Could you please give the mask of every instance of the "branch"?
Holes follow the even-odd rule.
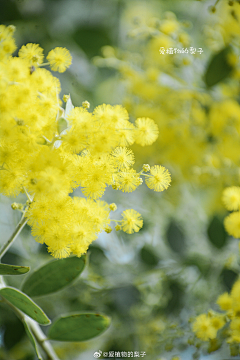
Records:
[[[13,233],[9,239],[2,247],[0,250],[0,260],[7,251],[11,245],[17,237],[29,219],[25,218],[25,211],[19,223],[15,229]]]

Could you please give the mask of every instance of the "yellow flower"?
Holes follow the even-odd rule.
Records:
[[[227,216],[224,220],[224,225],[227,232],[232,236],[236,238],[240,238],[240,212],[238,211],[236,212],[234,212]]]
[[[26,44],[28,45],[23,45],[19,51],[18,55],[19,55],[20,58],[26,59],[29,63],[31,65],[40,65],[43,61],[44,56],[43,53],[43,49],[37,44],[31,43]]]
[[[218,306],[219,305],[221,309],[226,311],[231,309],[232,305],[232,299],[230,295],[226,292],[222,294],[218,297],[217,302]]]
[[[133,151],[125,147],[117,147],[112,153],[113,161],[114,165],[117,169],[122,170],[128,168],[134,164],[134,156]]]
[[[47,60],[48,60],[50,64],[51,70],[60,72],[61,73],[65,71],[71,64],[72,62],[72,58],[69,52],[66,48],[56,47],[56,48],[52,50],[48,53]]]
[[[171,177],[169,172],[165,167],[158,165],[156,165],[151,167],[150,172],[151,175],[147,175],[150,177],[147,177],[145,181],[147,185],[150,189],[154,189],[154,190],[159,192],[164,190],[168,188],[170,184],[171,180]]]
[[[113,203],[109,205],[109,209],[112,211],[116,211],[117,209],[117,205],[114,203]]]
[[[137,144],[139,144],[143,146],[147,145],[151,145],[158,137],[159,132],[157,126],[153,120],[149,118],[138,118],[135,122],[136,130],[135,134],[136,140],[135,140]]]
[[[225,321],[223,316],[221,315],[215,315],[217,316],[212,316],[211,319],[211,325],[217,330],[221,329],[225,324]]]
[[[239,210],[240,206],[240,187],[233,186],[225,189],[223,192],[222,200],[227,210],[232,211],[234,211]]]
[[[124,192],[131,192],[135,190],[138,186],[142,184],[142,180],[140,176],[136,172],[134,169],[127,169],[127,170],[120,172],[117,174],[116,178],[118,186],[118,188],[122,190]]]
[[[122,230],[127,233],[130,234],[137,232],[141,229],[143,225],[143,221],[141,215],[136,211],[132,209],[124,210],[122,214],[123,218],[121,222]]]
[[[50,253],[57,258],[63,258],[73,254],[79,257],[86,252],[91,242],[95,240],[101,231],[111,232],[109,214],[118,207],[114,204],[108,204],[99,200],[107,186],[112,186],[128,192],[135,190],[141,183],[140,173],[130,167],[134,164],[134,156],[131,150],[125,147],[135,142],[135,132],[142,136],[141,143],[150,143],[154,137],[155,126],[152,120],[139,122],[138,130],[129,120],[128,112],[121,106],[102,105],[97,107],[93,113],[87,112],[88,103],[84,102],[81,107],[74,108],[69,95],[63,98],[67,101],[66,108],[62,109],[59,94],[61,90],[60,81],[44,68],[36,68],[43,63],[43,50],[38,44],[27,44],[20,49],[18,57],[9,56],[10,47],[3,50],[4,41],[10,41],[8,45],[15,44],[12,35],[14,29],[10,27],[0,26],[0,135],[0,191],[6,196],[15,196],[24,191],[29,199],[21,210],[26,210],[25,215],[32,230],[32,234],[38,242],[46,244]],[[140,214],[133,210],[126,210],[121,221],[119,221],[116,230],[122,229],[128,233],[137,232],[142,227],[143,221]],[[53,70],[63,71],[71,64],[71,57],[67,49],[57,48],[48,53],[48,60]],[[74,198],[68,195],[79,186],[86,197]],[[64,119],[65,129],[60,128],[60,119]],[[144,126],[152,128],[144,134]],[[144,170],[148,170],[149,166],[145,165]]]
[[[206,315],[206,314],[202,314],[198,316],[193,324],[193,330],[198,338],[202,340],[206,341],[210,339],[214,339],[215,338],[217,334],[217,330],[213,327],[211,322],[211,318]]]

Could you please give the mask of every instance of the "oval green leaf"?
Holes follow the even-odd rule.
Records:
[[[207,87],[211,87],[228,77],[233,69],[233,67],[228,61],[228,57],[231,51],[231,47],[227,46],[219,52],[212,57],[207,68],[204,78]]]
[[[30,269],[30,267],[22,266],[11,265],[5,264],[0,264],[0,275],[21,275],[27,273]]]
[[[65,259],[55,260],[49,262],[40,268],[36,270],[27,278],[22,287],[23,292],[31,296],[39,296],[44,295],[55,292],[69,285],[74,279],[78,277],[83,270],[86,262],[86,257],[82,256],[81,258],[75,257],[70,257]]]
[[[85,341],[91,339],[99,335],[103,332],[109,327],[110,323],[110,318],[104,315],[97,314],[93,313],[83,313],[81,314],[75,314],[63,316],[54,321],[50,329],[48,334],[48,338],[52,340],[63,341],[74,341],[72,342]]]
[[[0,290],[0,295],[7,300],[16,307],[30,317],[40,324],[45,325],[49,325],[51,322],[43,311],[37,304],[33,302],[33,300],[19,290],[12,287],[5,287],[1,289]]]

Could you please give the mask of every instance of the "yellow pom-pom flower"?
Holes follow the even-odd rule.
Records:
[[[122,215],[123,217],[121,224],[121,229],[125,232],[129,234],[131,234],[135,232],[137,232],[141,229],[143,225],[143,221],[141,215],[136,211],[132,209],[128,209],[128,210],[123,211]]]
[[[210,339],[214,339],[216,337],[217,331],[212,324],[210,316],[209,318],[206,314],[202,314],[198,316],[193,324],[193,330],[198,338],[204,341],[206,341]]]
[[[28,45],[23,45],[19,51],[18,55],[19,55],[20,58],[26,59],[29,63],[30,65],[34,65],[35,66],[40,65],[43,61],[44,57],[43,53],[43,49],[37,44],[31,43],[26,44]]]
[[[137,144],[139,144],[143,146],[147,145],[151,145],[154,141],[155,142],[158,137],[159,132],[158,127],[152,119],[148,118],[139,118],[135,121],[136,131],[136,135],[135,133],[136,140],[135,140]]]
[[[238,211],[236,212],[234,212],[227,216],[224,220],[224,225],[227,232],[232,236],[236,238],[240,238],[240,212]]]
[[[227,311],[231,309],[232,305],[232,299],[230,295],[226,292],[222,294],[218,297],[217,303],[220,307],[223,310]]]
[[[164,190],[168,188],[170,184],[171,180],[171,177],[169,172],[165,167],[158,165],[156,165],[151,167],[150,172],[151,175],[148,175],[148,176],[145,181],[147,185],[150,189],[154,189],[154,190],[159,192]]]
[[[72,61],[72,56],[71,56],[69,51],[65,48],[57,47],[55,49],[51,50],[48,54],[47,59],[50,64],[51,70],[60,72],[61,73],[63,72],[71,65]]]
[[[124,170],[124,169],[128,168],[134,164],[134,155],[131,149],[129,149],[125,147],[117,147],[112,153],[113,160],[114,166],[120,170]]]
[[[223,192],[222,200],[227,210],[232,211],[234,211],[239,210],[240,206],[240,187],[233,186],[225,189]]]

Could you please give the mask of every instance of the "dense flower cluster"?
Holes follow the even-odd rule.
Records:
[[[239,177],[240,111],[240,106],[238,101],[240,70],[238,59],[238,46],[240,35],[238,21],[231,15],[234,9],[236,19],[240,17],[240,7],[237,3],[233,10],[225,1],[221,1],[218,5],[216,14],[209,13],[210,20],[205,22],[204,29],[204,36],[205,40],[203,54],[197,51],[197,46],[204,46],[195,41],[189,33],[187,27],[192,25],[187,22],[179,21],[174,13],[167,11],[162,18],[156,18],[151,8],[140,4],[129,5],[126,15],[127,19],[124,24],[129,34],[121,50],[106,46],[102,48],[103,57],[95,57],[95,63],[99,66],[104,66],[116,68],[121,76],[125,91],[124,102],[125,106],[133,117],[143,116],[152,118],[159,127],[159,137],[153,146],[147,150],[137,149],[143,162],[148,162],[149,156],[157,163],[170,164],[177,180],[176,184],[186,180],[201,186],[212,186],[211,196],[219,199],[224,186],[230,186],[237,182]],[[209,91],[203,81],[205,69],[208,65],[210,54],[209,49],[216,52],[225,48],[228,44],[232,45],[233,52],[229,52],[226,62],[232,66],[231,80],[219,86],[217,92]],[[185,48],[185,53],[179,53],[175,50]],[[165,49],[165,53],[161,54],[160,49]],[[172,49],[172,53],[166,52],[167,49]]]
[[[227,328],[224,336],[227,337],[227,343],[239,343],[240,341],[240,301],[240,280],[238,279],[234,284],[230,294],[226,292],[219,296],[217,300],[217,303],[223,312],[221,313],[210,311],[206,314],[202,314],[197,316],[193,324],[193,330],[198,338],[204,341],[217,338],[218,329],[219,330],[223,328],[225,324],[227,324]]]
[[[24,212],[32,229],[33,236],[41,243],[45,242],[50,252],[56,257],[63,258],[72,253],[79,256],[85,253],[90,243],[97,238],[97,234],[102,230],[111,231],[109,213],[117,208],[114,204],[110,206],[100,199],[108,185],[126,192],[134,191],[142,182],[141,176],[147,176],[147,185],[158,192],[166,189],[170,183],[170,174],[163,166],[146,167],[138,173],[131,167],[134,163],[134,154],[128,147],[136,142],[142,145],[151,145],[158,137],[158,129],[154,121],[148,118],[138,118],[134,124],[129,121],[128,112],[121,106],[100,105],[92,113],[88,112],[89,102],[83,102],[82,107],[74,107],[69,96],[63,96],[67,107],[62,109],[59,95],[61,88],[59,80],[41,66],[49,64],[52,70],[62,72],[71,64],[71,56],[67,49],[57,48],[50,51],[47,57],[48,63],[44,63],[43,49],[37,44],[28,44],[20,49],[18,57],[12,57],[12,52],[16,49],[13,37],[13,26],[6,27],[2,25],[0,29],[1,46],[0,69],[0,106],[1,118],[0,163],[1,167],[0,192],[7,196],[15,196],[22,192],[27,195],[28,201],[24,206],[14,203],[12,207]],[[143,222],[139,213],[133,210],[127,210],[122,213],[123,218],[117,222],[117,230],[122,229],[128,233],[139,231]],[[70,193],[79,186],[86,198],[70,197]],[[150,174],[144,173],[150,170]]]

